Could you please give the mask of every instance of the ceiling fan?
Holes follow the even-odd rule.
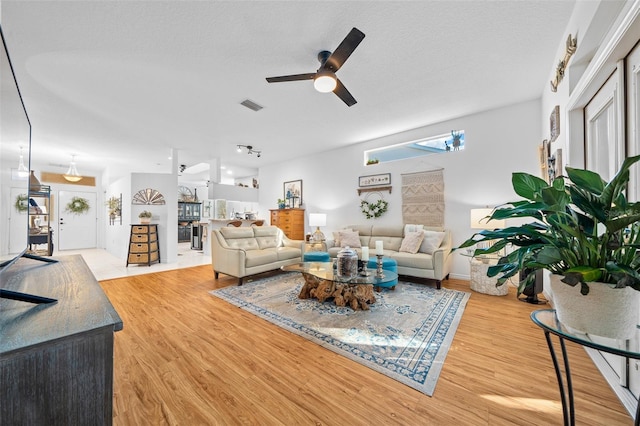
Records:
[[[349,57],[361,42],[366,35],[354,27],[344,39],[332,53],[328,51],[322,51],[318,53],[318,59],[321,64],[316,73],[299,74],[265,78],[270,83],[305,80],[314,80],[314,87],[319,91],[325,93],[332,91],[349,107],[358,102],[355,99],[336,76],[335,74]]]

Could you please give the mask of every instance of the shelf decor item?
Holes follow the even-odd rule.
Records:
[[[139,218],[141,223],[146,224],[150,223],[152,217],[152,213],[149,211],[143,210],[138,216]]]
[[[455,249],[470,247],[480,242],[494,241],[492,245],[474,250],[474,255],[508,253],[500,256],[497,265],[488,267],[487,276],[498,276],[497,286],[502,285],[521,270],[525,271],[519,284],[518,295],[535,280],[535,272],[543,268],[551,272],[554,307],[561,322],[572,329],[599,336],[625,339],[635,335],[640,299],[640,202],[630,202],[625,196],[630,177],[630,167],[640,160],[640,156],[626,158],[615,176],[608,183],[594,171],[565,167],[567,177],[559,176],[550,184],[538,177],[525,173],[513,173],[512,178],[513,189],[522,199],[496,207],[488,218],[492,220],[516,219],[519,224],[501,229],[479,231]],[[619,315],[625,311],[625,306],[630,308],[630,319]],[[611,305],[605,304],[605,299],[621,297]],[[605,298],[597,297],[602,291],[608,294]],[[531,222],[522,224],[523,219]]]

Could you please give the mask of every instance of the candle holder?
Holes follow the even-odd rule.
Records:
[[[368,271],[367,266],[368,261],[364,261],[363,259],[362,269],[360,273],[361,276],[369,276],[372,274]]]
[[[383,257],[383,255],[376,255],[377,259],[376,264],[377,265],[376,272],[376,277],[379,278],[384,278],[385,275],[384,275],[382,267],[383,263],[382,261]]]

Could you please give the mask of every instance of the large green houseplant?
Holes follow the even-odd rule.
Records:
[[[513,173],[512,178],[513,190],[523,199],[496,207],[488,218],[497,220],[512,219],[527,223],[502,229],[480,231],[461,244],[459,248],[471,247],[480,242],[491,242],[488,247],[476,249],[475,255],[503,253],[497,265],[489,267],[487,276],[498,277],[497,285],[502,285],[522,270],[530,272],[519,282],[518,294],[535,279],[535,270],[545,269],[561,277],[561,281],[568,286],[579,287],[578,297],[587,295],[603,283],[618,289],[626,288],[640,291],[640,203],[628,201],[625,193],[630,177],[629,168],[640,160],[640,156],[626,158],[617,174],[608,183],[593,171],[566,167],[567,178],[560,176],[550,184],[537,177],[526,173]]]

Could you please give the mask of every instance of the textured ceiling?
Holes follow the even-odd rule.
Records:
[[[251,168],[335,148],[485,110],[539,97],[548,80],[574,1],[420,1],[413,2],[343,1],[230,1],[1,1],[0,20],[33,127],[34,160],[50,164],[67,164],[74,153],[81,173],[117,165],[111,172],[115,176],[118,169],[142,172],[168,172],[170,148],[178,149],[180,164],[192,165],[218,157],[225,166]],[[318,68],[317,52],[334,49],[354,26],[367,36],[337,74],[359,103],[349,108],[334,95],[315,92],[311,81],[267,84],[265,76],[313,72]],[[263,152],[261,157],[235,153],[236,144],[252,145]],[[257,113],[239,104],[247,98],[265,107]]]

